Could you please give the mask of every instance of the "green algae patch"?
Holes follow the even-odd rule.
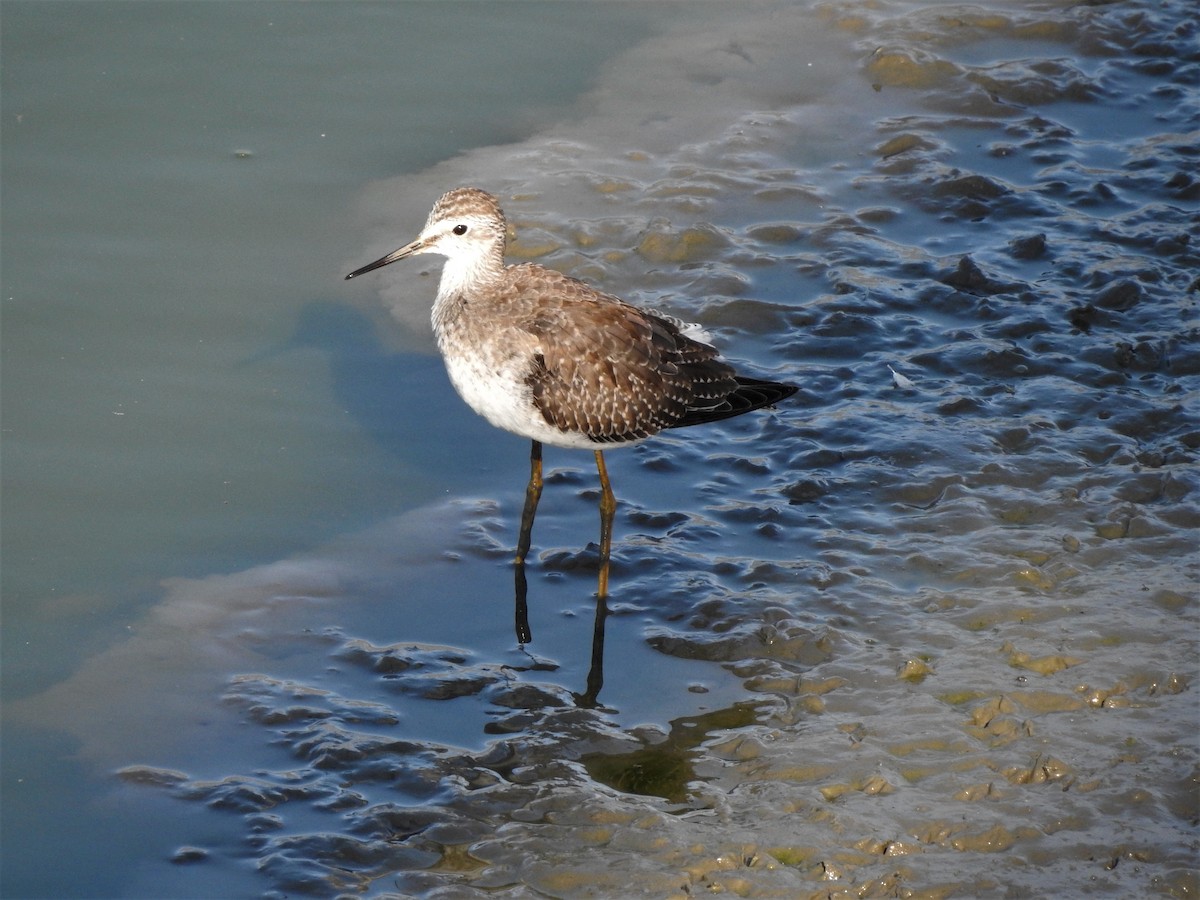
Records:
[[[688,785],[697,779],[693,766],[694,750],[714,732],[741,728],[755,723],[759,705],[742,703],[728,708],[673,720],[668,738],[660,743],[644,746],[627,753],[594,753],[583,756],[580,761],[594,780],[627,793],[661,797],[672,802],[682,802],[688,797]]]

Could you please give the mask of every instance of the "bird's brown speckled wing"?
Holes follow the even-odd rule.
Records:
[[[564,430],[582,432],[599,443],[635,440],[668,428],[738,414],[734,412],[713,415],[740,387],[731,367],[719,360],[716,349],[686,337],[674,323],[597,292],[581,282],[539,266],[525,265],[509,268],[500,303],[508,323],[534,336],[538,348],[527,377],[534,403],[548,422]]]

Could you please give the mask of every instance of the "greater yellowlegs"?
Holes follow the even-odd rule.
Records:
[[[505,265],[506,221],[495,196],[475,188],[458,188],[441,196],[416,240],[346,276],[347,280],[416,254],[434,253],[446,256],[431,321],[452,384],[469,406],[494,425],[532,440],[530,474],[515,561],[523,567],[542,486],[542,444],[594,451],[601,487],[601,524],[599,597],[606,597],[614,502],[602,449],[634,444],[665,429],[716,421],[767,406],[794,394],[796,386],[738,376],[696,328],[659,313],[640,309],[556,271],[534,264]]]

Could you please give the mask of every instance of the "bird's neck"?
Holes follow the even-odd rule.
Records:
[[[438,291],[439,300],[447,296],[464,296],[469,297],[488,288],[502,278],[504,269],[503,256],[503,246],[498,246],[478,255],[464,255],[448,258],[443,268]]]
[[[465,314],[466,307],[501,281],[504,274],[503,247],[499,246],[489,253],[472,256],[448,257],[442,272],[436,299],[432,311],[432,319],[435,331],[439,336]]]

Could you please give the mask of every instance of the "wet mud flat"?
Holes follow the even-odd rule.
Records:
[[[1196,585],[1200,258],[1200,58],[1196,18],[1186,2],[984,7],[826,3],[777,17],[774,37],[748,32],[729,62],[769,70],[785,52],[787,28],[818,27],[840,40],[864,91],[890,111],[873,113],[866,141],[830,173],[797,160],[815,107],[832,116],[829,101],[791,99],[770,76],[758,81],[763,104],[703,140],[666,153],[630,147],[618,159],[558,140],[537,152],[544,174],[511,184],[516,253],[607,284],[647,285],[670,310],[749,341],[759,367],[803,386],[789,406],[706,435],[671,436],[629,451],[644,479],[693,480],[683,499],[621,491],[608,624],[633,621],[654,653],[707,663],[742,685],[744,699],[660,726],[622,727],[604,695],[555,681],[555,665],[531,652],[526,668],[446,641],[385,643],[360,630],[296,631],[323,678],[320,682],[249,671],[230,680],[222,702],[291,762],[211,779],[141,763],[121,768],[119,778],[242,819],[243,842],[220,852],[259,870],[266,896],[625,897],[872,897],[1195,896],[1200,843]],[[480,749],[400,736],[405,704],[466,701],[487,713]],[[502,593],[512,522],[485,505],[465,515],[454,553],[467,565],[491,565]],[[595,556],[578,542],[542,548],[529,570],[531,604],[566,586],[584,596]],[[597,211],[567,219],[541,218],[551,186]],[[561,468],[550,484],[595,499],[581,469]],[[200,846],[179,848],[180,865],[210,862],[216,851]],[[622,647],[608,644],[606,667],[622,666]],[[521,187],[542,193],[524,208]]]

